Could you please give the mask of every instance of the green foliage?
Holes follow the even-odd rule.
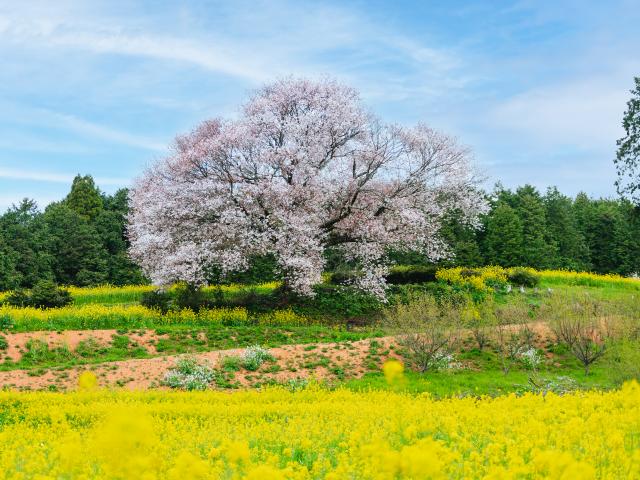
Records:
[[[386,278],[387,282],[392,285],[415,284],[434,282],[436,279],[437,266],[394,266],[390,271]]]
[[[353,288],[342,286],[326,285],[322,284],[314,287],[315,296],[311,299],[296,299],[292,306],[295,311],[300,313],[326,317],[353,318],[360,318],[369,316],[373,313],[380,311],[382,305],[379,299],[371,295],[363,293]]]
[[[8,342],[5,336],[1,334],[0,335],[0,351],[2,351],[7,350],[8,346]]]
[[[128,209],[126,190],[120,190],[111,196],[100,193],[89,176],[83,177],[78,176],[74,181],[71,192],[63,201],[50,204],[43,213],[39,211],[35,202],[26,199],[0,216],[0,291],[12,290],[22,288],[32,288],[39,280],[50,279],[64,285],[96,285],[106,283],[117,285],[146,283],[140,271],[127,257],[128,242],[125,233],[126,216]]]
[[[178,361],[174,368],[169,370],[166,375],[163,383],[172,388],[181,389],[189,391],[198,390],[206,390],[215,377],[215,373],[211,368],[206,365],[198,363],[196,359],[192,358],[183,358]]]
[[[90,175],[85,176],[77,175],[72,182],[71,190],[65,200],[66,205],[80,216],[89,221],[93,220],[99,215],[103,208],[103,203],[99,191],[96,187],[93,179]]]
[[[631,92],[632,96],[627,105],[627,109],[624,114],[622,124],[625,131],[625,136],[617,140],[618,150],[614,162],[616,166],[618,177],[616,184],[619,193],[627,195],[638,204],[640,204],[640,77],[634,77],[635,87]]]
[[[518,286],[522,286],[526,287],[531,288],[538,286],[540,282],[540,277],[534,273],[528,270],[524,269],[520,269],[516,268],[508,274],[508,281],[512,284]]]
[[[399,265],[391,267],[386,277],[387,284],[393,285],[416,284],[431,282],[436,281],[436,274],[438,267],[432,265],[428,266],[418,265]],[[353,270],[340,270],[331,274],[330,281],[332,285],[348,285],[353,283],[357,275]]]
[[[239,371],[242,367],[242,359],[237,356],[225,356],[221,358],[220,363],[222,370],[228,372],[234,372]]]
[[[177,286],[174,291],[174,295],[175,305],[180,309],[189,309],[197,313],[203,307],[207,306],[207,300],[205,294],[201,288],[188,284],[182,283]]]
[[[252,285],[274,281],[279,279],[278,272],[278,265],[276,259],[273,255],[264,255],[266,256],[255,257],[249,260],[249,267],[247,270],[238,272],[232,272],[225,277],[224,281],[232,283],[238,283],[248,285]]]
[[[53,308],[63,307],[72,303],[73,300],[68,290],[59,287],[53,282],[49,280],[41,280],[35,285],[31,291],[17,290],[7,297],[6,303],[13,306],[20,307]]]
[[[505,203],[499,203],[487,218],[485,226],[486,233],[484,244],[486,255],[486,263],[508,267],[510,267],[522,264],[523,235],[522,230],[522,222],[514,209]]]
[[[11,330],[15,327],[15,323],[13,319],[10,315],[6,314],[1,314],[0,317],[0,332],[7,332]]]
[[[140,301],[141,305],[151,309],[156,309],[163,313],[167,313],[171,307],[172,303],[172,295],[165,290],[154,290],[152,291],[144,292]]]
[[[624,339],[612,345],[608,357],[605,357],[605,367],[611,372],[614,382],[619,385],[627,381],[633,380],[640,381],[640,341],[636,338]]]
[[[258,345],[254,345],[247,348],[244,353],[242,359],[242,366],[247,370],[251,371],[255,371],[259,369],[265,362],[271,362],[276,359],[270,354],[268,350]]]
[[[0,265],[7,268],[0,273],[1,289],[6,290],[20,288],[30,288],[39,280],[53,277],[51,269],[52,256],[47,247],[47,240],[48,236],[46,226],[35,202],[31,200],[25,199],[20,204],[9,209],[4,215],[0,216],[0,247],[2,251],[0,257]]]
[[[104,250],[99,235],[88,219],[70,208],[64,203],[55,203],[48,206],[44,214],[44,218],[48,231],[48,247],[51,252],[56,252],[53,256],[52,267],[53,275],[61,284],[82,286],[106,283],[108,279],[108,255]]]

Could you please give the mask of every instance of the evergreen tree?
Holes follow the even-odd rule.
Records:
[[[486,264],[498,265],[506,267],[517,266],[522,264],[523,241],[523,227],[520,219],[514,209],[505,202],[499,201],[486,218],[484,244],[485,258]]]
[[[558,248],[558,255],[555,263],[551,266],[555,268],[568,268],[574,270],[589,270],[590,264],[589,251],[584,237],[579,229],[572,202],[570,198],[560,193],[556,187],[548,188],[544,201],[547,223],[547,230],[552,241]]]
[[[48,246],[53,258],[53,271],[56,281],[60,284],[85,286],[106,283],[108,276],[108,254],[104,249],[99,235],[86,219],[68,206],[65,202],[50,204],[45,211],[44,216],[49,232]]]
[[[627,105],[627,109],[624,114],[622,124],[626,135],[617,141],[618,148],[615,163],[618,175],[616,186],[620,195],[627,195],[638,204],[640,204],[640,76],[634,79],[635,87],[631,92],[632,96]]]
[[[16,262],[17,256],[14,250],[9,246],[0,234],[0,291],[12,290],[20,287],[18,272],[16,268]]]
[[[516,211],[520,219],[522,226],[522,241],[523,245],[522,256],[523,265],[535,268],[548,268],[556,264],[557,252],[557,247],[550,238],[546,226],[546,218],[544,205],[541,197],[537,190],[529,185],[525,185],[516,191]]]
[[[618,246],[623,229],[621,225],[622,219],[617,210],[610,208],[608,202],[600,201],[596,206],[594,214],[591,218],[591,222],[588,227],[589,237],[591,241],[589,246],[591,253],[591,262],[593,266],[593,270],[598,273],[618,272],[618,261],[619,257]]]
[[[70,191],[65,200],[67,206],[78,214],[83,218],[91,222],[99,215],[103,208],[103,201],[99,191],[95,185],[93,178],[89,175],[84,176],[78,175],[74,179]]]
[[[109,254],[108,267],[108,282],[115,285],[135,284],[146,283],[139,268],[129,258],[127,253],[129,244],[126,234],[126,217],[128,210],[128,193],[127,189],[120,189],[113,196],[103,195],[102,200],[104,207],[95,220],[94,225],[102,241],[105,251]]]
[[[3,239],[4,249],[10,256],[3,262],[9,270],[3,274],[5,281],[13,287],[29,287],[35,284],[39,279],[48,279],[52,278],[51,265],[51,258],[46,247],[47,233],[45,225],[34,201],[25,198],[18,206],[11,207],[5,214],[0,217],[0,235]]]
[[[452,212],[449,216],[443,223],[440,232],[443,239],[451,248],[453,256],[451,264],[456,265],[473,267],[474,266],[479,266],[483,264],[483,258],[478,241],[477,230],[473,229],[466,225],[461,221],[460,216],[457,212]]]

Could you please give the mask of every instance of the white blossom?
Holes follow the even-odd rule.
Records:
[[[245,269],[253,255],[274,254],[287,285],[300,294],[312,294],[312,286],[320,282],[324,264],[324,251],[329,246],[342,248],[348,258],[360,264],[360,273],[355,286],[384,298],[389,249],[420,251],[433,262],[451,255],[438,233],[443,215],[455,208],[470,226],[479,226],[478,215],[486,210],[486,203],[476,187],[467,151],[452,138],[423,125],[410,128],[383,124],[364,109],[356,91],[331,80],[315,81],[288,78],[257,90],[234,121],[206,120],[187,135],[177,137],[171,154],[144,173],[136,182],[130,196],[129,233],[132,257],[156,285],[184,281],[198,285],[206,284],[214,267],[224,273]]]

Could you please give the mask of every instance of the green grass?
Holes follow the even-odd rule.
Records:
[[[206,329],[197,329],[176,327],[157,329],[156,333],[168,337],[159,339],[155,345],[158,355],[169,355],[241,348],[257,344],[267,347],[276,347],[284,345],[324,342],[335,342],[354,341],[383,335],[381,331],[369,329],[351,330],[318,326],[286,327],[243,326],[239,327],[225,327]],[[51,349],[41,340],[33,340],[28,343],[21,359],[17,362],[7,361],[0,363],[0,370],[66,368],[78,365],[117,361],[135,358],[148,358],[153,356],[135,342],[136,330],[123,330],[113,336],[110,345],[101,345],[92,339],[83,340],[74,350],[70,350],[65,344]]]
[[[459,360],[471,361],[473,365],[469,368],[446,371],[437,371],[421,373],[407,371],[402,382],[392,385],[388,384],[383,374],[378,371],[365,374],[362,378],[347,380],[341,385],[352,390],[398,390],[413,394],[420,393],[429,393],[437,397],[460,396],[478,396],[487,395],[494,396],[509,393],[523,393],[532,390],[531,378],[540,386],[553,382],[557,384],[565,384],[564,388],[599,389],[610,389],[617,386],[606,361],[595,364],[589,376],[585,376],[582,366],[565,352],[555,358],[553,364],[547,364],[536,372],[520,367],[513,368],[506,376],[499,366],[499,361],[494,352],[472,350],[457,356]]]
[[[258,344],[267,347],[324,342],[324,343],[335,342],[353,341],[382,336],[383,332],[377,329],[366,329],[348,330],[337,327],[313,326],[279,327],[247,326],[240,326],[236,327],[224,327],[205,330],[176,328],[155,330],[160,334],[167,334],[168,338],[159,340],[156,346],[159,352],[168,354],[240,348]]]
[[[114,335],[110,345],[101,345],[95,340],[90,338],[79,343],[75,350],[71,350],[67,345],[63,345],[51,348],[44,342],[40,340],[30,340],[26,345],[22,357],[16,362],[8,360],[0,364],[0,371],[4,371],[20,369],[40,371],[42,373],[49,368],[66,369],[78,365],[117,361],[134,358],[146,358],[150,357],[146,350],[139,346],[128,337],[123,335]]]

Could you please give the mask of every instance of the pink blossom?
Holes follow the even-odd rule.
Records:
[[[246,268],[253,255],[274,254],[287,285],[300,294],[312,294],[312,287],[321,281],[326,247],[338,247],[361,267],[356,286],[384,299],[389,249],[420,251],[433,262],[450,255],[438,232],[443,217],[450,209],[458,209],[469,224],[477,227],[479,214],[486,210],[486,203],[477,190],[467,150],[450,137],[421,124],[412,128],[384,124],[365,110],[356,91],[333,80],[316,81],[287,78],[261,88],[244,105],[240,118],[234,121],[212,120],[203,122],[190,133],[177,137],[170,155],[145,172],[132,189],[130,201],[129,232],[132,256],[156,285],[184,281],[198,285],[206,284],[212,267],[225,273]]]

